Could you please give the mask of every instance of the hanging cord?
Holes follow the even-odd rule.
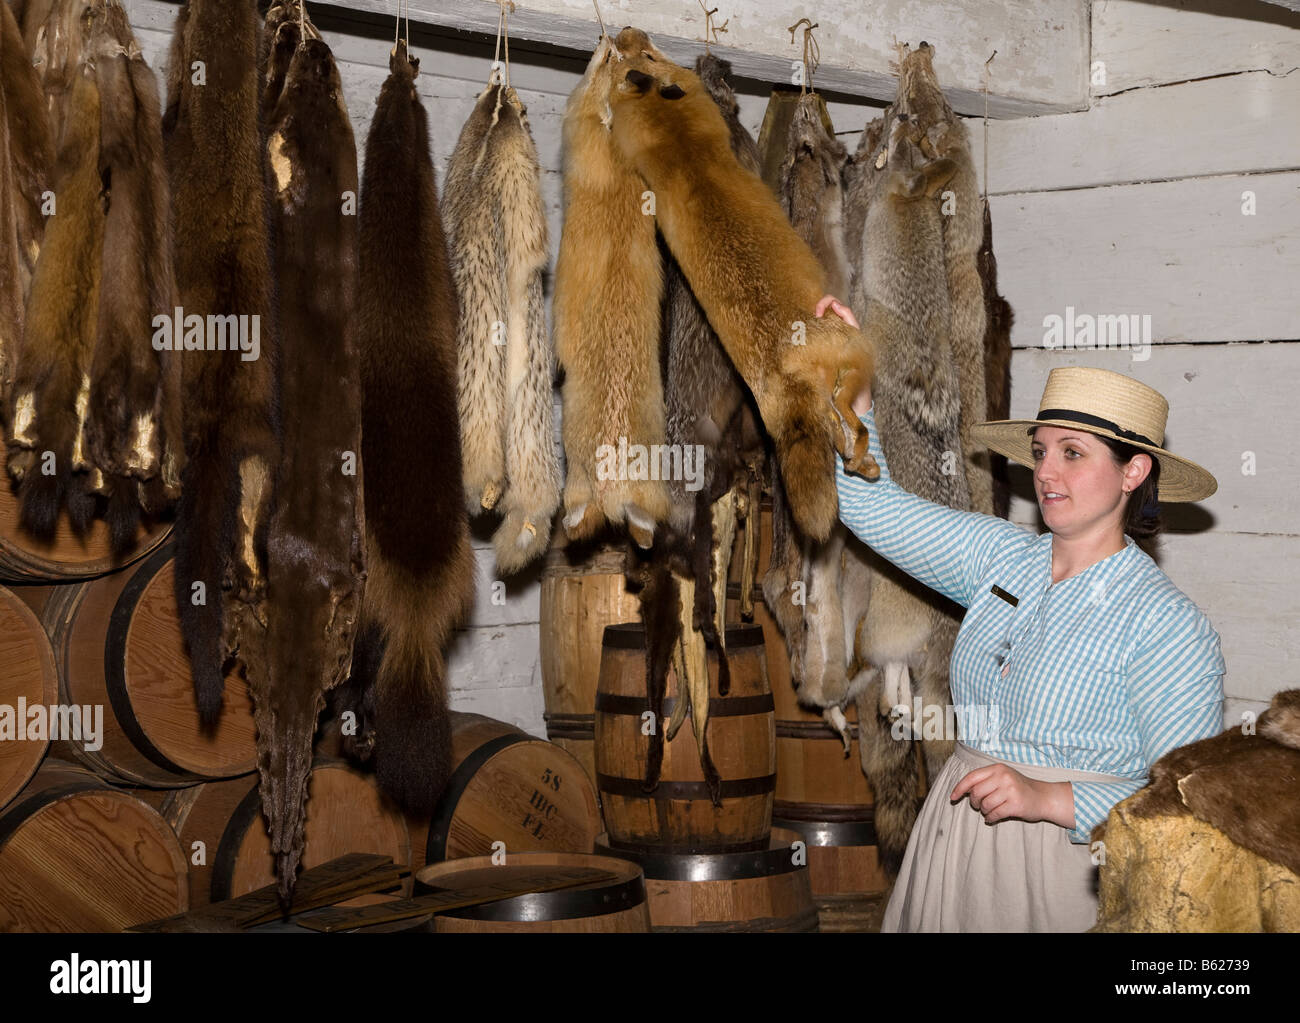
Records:
[[[803,61],[805,70],[804,81],[801,85],[801,96],[813,90],[813,75],[820,62],[820,49],[813,35],[813,30],[819,27],[819,23],[813,23],[805,16],[788,28],[791,38],[791,45],[795,44],[795,33],[799,26],[806,23],[804,30]]]
[[[508,21],[509,13],[517,8],[512,0],[497,0],[499,7],[498,27],[491,73],[489,79],[489,85],[504,83],[506,88],[510,88],[510,70]],[[505,60],[503,65],[500,59],[504,37]]]
[[[603,39],[607,37],[607,33],[600,12],[597,0],[593,0],[593,4],[600,29],[600,39]]]
[[[982,89],[984,96],[983,139],[984,202],[987,207],[988,199],[988,155],[989,149],[988,140],[989,136],[988,105],[988,97],[990,70],[989,66],[998,52],[995,49],[984,65],[984,80]]]
[[[704,38],[706,55],[711,55],[710,44],[719,42],[717,36],[719,32],[726,32],[729,22],[729,18],[719,26],[714,23],[714,16],[718,12],[718,8],[708,9],[702,0],[697,0],[705,15],[705,21]]]
[[[410,53],[410,30],[409,7],[409,0],[396,0],[398,8],[395,32],[394,51],[401,40],[402,11],[404,6],[406,11],[406,25],[405,40],[408,57]]]

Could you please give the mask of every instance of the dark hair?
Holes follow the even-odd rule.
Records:
[[[1157,494],[1161,466],[1159,460],[1151,453],[1129,444],[1100,435],[1096,435],[1110,450],[1117,465],[1124,466],[1137,454],[1147,454],[1151,461],[1151,470],[1142,483],[1128,495],[1124,518],[1124,532],[1137,540],[1152,539],[1161,532],[1163,524]]]

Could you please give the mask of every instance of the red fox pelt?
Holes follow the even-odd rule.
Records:
[[[101,102],[100,173],[107,212],[103,245],[103,277],[112,284],[101,290],[85,432],[90,461],[104,474],[112,546],[120,554],[129,549],[135,540],[142,502],[153,516],[179,496],[182,444],[179,396],[179,352],[159,351],[143,340],[154,335],[153,320],[157,314],[173,315],[176,305],[170,194],[161,133],[161,110],[157,83],[132,34],[125,9],[113,1],[105,6],[106,44],[96,56]]]
[[[493,508],[504,516],[493,538],[499,575],[516,574],[548,548],[554,514],[560,502],[560,470],[553,435],[553,357],[547,323],[542,280],[548,261],[547,223],[540,187],[540,169],[524,106],[515,89],[493,83],[480,96],[449,161],[443,203],[460,303],[458,338],[459,405],[466,507],[471,516]]]
[[[845,455],[850,470],[878,474],[866,449],[867,437],[850,404],[872,376],[872,347],[867,337],[835,316],[816,318],[814,309],[825,290],[825,275],[807,244],[795,233],[770,191],[758,176],[740,166],[731,150],[727,123],[697,76],[665,58],[641,31],[628,28],[615,41],[622,58],[609,93],[614,142],[651,188],[658,225],[733,363],[753,393],[767,431],[772,438],[796,522],[813,540],[825,540],[837,516],[833,458],[837,450]]]
[[[25,322],[25,308],[44,233],[42,206],[54,163],[54,153],[39,79],[31,64],[18,24],[10,10],[0,3],[0,443],[7,435],[8,398]]]
[[[563,525],[570,539],[589,539],[607,524],[624,525],[638,546],[651,547],[657,525],[671,514],[668,489],[648,461],[665,441],[665,419],[659,346],[663,272],[655,235],[655,219],[644,207],[645,184],[613,144],[609,129],[609,94],[622,58],[608,36],[602,36],[582,79],[568,99],[563,128],[565,215],[555,274],[553,306],[556,360],[565,373],[562,388],[562,431],[566,460]],[[613,457],[622,447],[630,453],[626,473]]]
[[[362,340],[362,460],[364,467],[368,578],[351,679],[341,690],[336,710],[358,714],[358,732],[347,748],[354,757],[373,755],[380,787],[411,812],[430,813],[450,770],[451,736],[444,652],[454,628],[466,618],[474,599],[476,575],[464,502],[456,374],[457,298],[437,198],[426,113],[414,86],[419,64],[400,43],[394,51],[368,134],[361,208],[359,335]]]
[[[304,822],[314,733],[327,693],[346,679],[350,669],[365,577],[361,457],[361,406],[359,350],[354,318],[358,280],[357,155],[338,70],[327,43],[300,32],[296,0],[285,0],[296,16],[279,23],[275,46],[293,54],[267,125],[280,322],[279,386],[284,448],[276,473],[274,505],[267,532],[267,626],[263,644],[245,644],[246,673],[254,700],[262,805],[269,827],[282,900],[289,902],[304,844]]]
[[[78,65],[67,104],[66,125],[54,172],[58,214],[50,218],[29,295],[23,343],[17,360],[7,416],[10,473],[20,481],[21,522],[34,536],[48,539],[54,535],[59,512],[66,505],[74,531],[84,533],[96,509],[84,443],[84,420],[96,331],[104,221],[99,168],[100,98],[92,61]],[[85,46],[91,47],[98,25],[87,18]]]
[[[182,368],[185,465],[176,526],[175,596],[190,655],[199,710],[204,721],[214,722],[220,710],[224,685],[223,664],[238,651],[242,627],[264,620],[266,530],[273,473],[280,456],[275,391],[273,293],[264,155],[260,132],[257,69],[260,21],[255,0],[190,0],[178,15],[168,70],[169,90],[163,129],[172,190],[178,302],[186,317],[246,317],[260,332],[229,350],[188,349],[178,354]]]

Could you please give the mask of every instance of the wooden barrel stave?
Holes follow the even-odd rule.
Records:
[[[727,698],[717,694],[717,656],[709,651],[710,715],[708,730],[710,752],[722,778],[722,807],[714,807],[709,797],[691,723],[685,722],[672,741],[665,742],[661,780],[655,792],[646,794],[643,786],[650,736],[643,734],[643,714],[650,709],[645,695],[644,630],[638,623],[606,628],[596,719],[598,785],[611,844],[623,849],[671,848],[677,851],[760,848],[767,842],[776,780],[773,713],[759,630],[749,626],[729,627],[726,638],[732,686]],[[679,684],[674,670],[669,670],[664,726],[675,705]]]
[[[641,933],[651,929],[641,868],[624,859],[577,853],[535,852],[506,857],[504,864],[495,865],[491,856],[474,857],[428,865],[416,874],[416,894],[494,882],[507,878],[522,878],[558,867],[589,867],[616,873],[616,880],[504,900],[496,903],[450,911],[435,916],[435,929],[443,933]]]
[[[171,547],[163,547],[129,570],[71,586],[58,587],[43,607],[43,621],[51,639],[59,669],[61,698],[66,704],[104,707],[103,749],[88,752],[83,744],[61,743],[59,753],[119,783],[137,786],[178,787],[247,773],[257,766],[252,702],[245,683],[234,669],[226,677],[221,713],[215,730],[204,730],[199,720],[188,659],[175,605]]]
[[[20,795],[0,816],[0,931],[114,932],[147,921],[189,909],[186,859],[172,830],[156,811],[126,792],[115,789],[80,766],[48,758]]]
[[[0,810],[15,798],[36,772],[49,747],[48,730],[43,730],[38,738],[31,738],[32,730],[28,729],[29,709],[38,705],[47,709],[58,702],[58,676],[53,651],[38,618],[19,596],[0,586],[0,716],[0,793]]]

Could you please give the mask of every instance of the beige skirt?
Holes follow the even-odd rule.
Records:
[[[1097,909],[1097,871],[1088,845],[1070,843],[1067,830],[1053,823],[1005,820],[989,825],[965,796],[955,805],[948,798],[962,777],[974,769],[1003,762],[1032,779],[1050,781],[1122,781],[1118,776],[1003,761],[957,743],[953,754],[933,782],[911,834],[897,880],[884,915],[881,932],[1081,932],[1095,925]]]

